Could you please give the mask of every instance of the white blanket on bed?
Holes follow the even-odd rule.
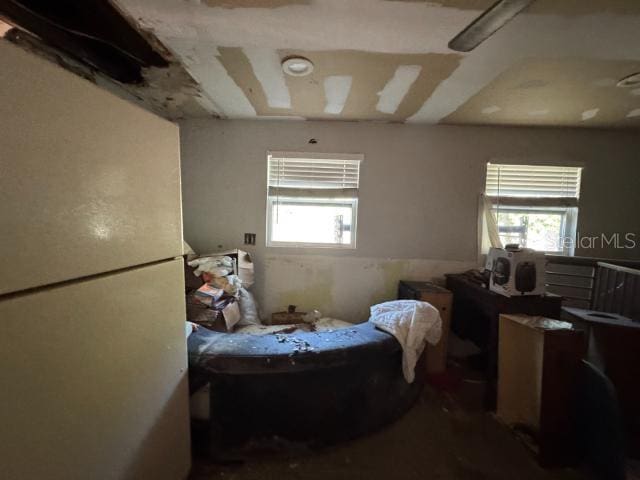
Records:
[[[403,372],[407,383],[413,383],[415,376],[415,365],[423,351],[427,342],[433,345],[437,344],[441,336],[442,323],[438,310],[429,303],[415,300],[395,300],[372,306],[370,321],[380,329],[389,333],[395,337],[401,345],[403,350]]]

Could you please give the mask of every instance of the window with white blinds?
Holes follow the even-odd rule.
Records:
[[[558,204],[564,206],[576,206],[580,191],[581,167],[553,166],[512,165],[488,163],[487,167],[486,188],[485,192],[487,196],[493,199],[502,201],[504,197],[527,198],[531,199],[530,203]],[[535,202],[540,198],[558,199],[544,202]],[[507,201],[507,203],[522,203],[522,200]]]
[[[360,163],[360,158],[327,158],[304,156],[294,156],[290,154],[271,154],[268,158],[268,179],[269,195],[297,197],[334,198],[356,198],[358,194]]]
[[[581,168],[568,166],[530,165],[498,164],[487,163],[487,170],[485,194],[489,202],[494,218],[493,224],[497,230],[502,245],[513,244],[546,252],[572,254],[577,225],[578,203],[580,195]]]
[[[267,177],[267,246],[355,248],[360,164],[363,156],[350,154],[338,155],[307,153],[270,152],[268,156]]]

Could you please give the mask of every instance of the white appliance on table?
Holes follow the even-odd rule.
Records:
[[[0,41],[0,424],[1,477],[5,480],[41,479],[185,479],[190,467],[186,346],[185,342],[182,252],[182,233],[178,127],[157,117],[5,41]]]
[[[490,271],[490,279],[489,286],[491,290],[506,296],[541,295],[545,294],[545,275],[546,259],[544,253],[531,249],[506,246],[506,248],[499,248],[491,247],[486,262],[485,269]]]

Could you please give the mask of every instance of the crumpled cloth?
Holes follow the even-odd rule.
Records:
[[[404,377],[409,384],[415,380],[415,366],[427,343],[434,345],[439,342],[442,332],[442,322],[438,310],[429,303],[415,300],[396,300],[375,305],[370,308],[371,316],[369,320],[378,328],[394,336],[402,346],[403,352],[403,359],[402,364]]]
[[[188,262],[188,265],[195,268],[194,275],[199,276],[204,272],[209,273],[217,277],[223,277],[229,274],[233,271],[233,260],[229,257],[226,256],[222,257],[205,257],[197,258]]]
[[[237,296],[238,292],[242,285],[242,281],[238,276],[232,273],[234,270],[234,262],[232,258],[227,256],[209,256],[198,258],[188,261],[188,265],[194,268],[194,275],[199,276],[207,283],[217,288],[220,288],[230,295]]]

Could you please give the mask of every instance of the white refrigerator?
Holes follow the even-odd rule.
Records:
[[[0,39],[0,478],[6,480],[185,479],[190,467],[187,372],[183,278],[179,148],[178,126],[151,114],[42,59]]]

